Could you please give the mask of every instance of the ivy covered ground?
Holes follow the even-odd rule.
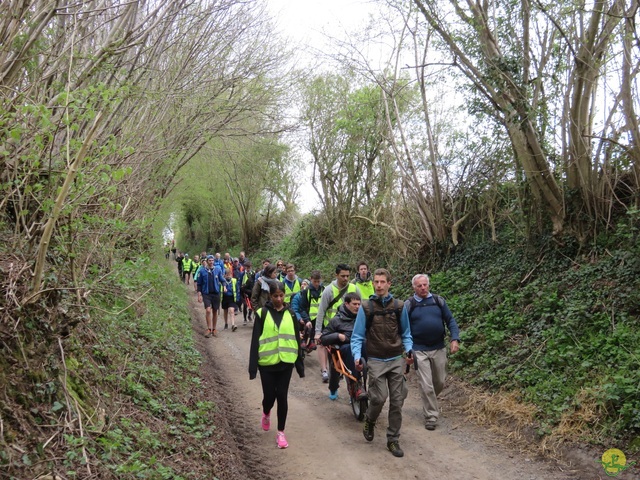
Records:
[[[625,446],[629,452],[640,450],[640,247],[636,241],[638,229],[629,228],[629,240],[624,247],[597,246],[589,251],[548,239],[535,248],[520,248],[506,244],[486,245],[462,249],[448,259],[441,270],[432,276],[432,289],[446,296],[461,325],[464,348],[454,357],[452,366],[457,374],[471,383],[482,385],[491,390],[514,390],[520,393],[522,401],[535,405],[538,433],[562,440],[584,440],[607,443],[613,439]]]

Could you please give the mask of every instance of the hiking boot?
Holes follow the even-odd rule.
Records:
[[[399,443],[398,441],[387,442],[387,447],[390,452],[396,457],[403,457],[404,453],[402,449],[400,448]]]
[[[261,426],[264,431],[269,431],[270,427],[270,416],[269,414],[265,414],[263,413],[261,422]]]
[[[232,332],[235,332],[237,330],[237,326],[235,325],[233,325],[232,328]]]
[[[212,331],[211,329],[207,329],[206,333],[205,334],[205,338],[210,338],[212,335]]]
[[[334,391],[330,391],[329,398],[330,400],[334,401],[338,399],[338,391],[336,390]]]
[[[277,433],[276,440],[276,444],[279,449],[284,449],[288,447],[289,446],[284,433],[283,431],[278,431]]]
[[[425,429],[432,431],[436,429],[436,421],[434,420],[429,420],[425,422]]]
[[[329,376],[327,371],[326,370],[322,370],[321,372],[322,378],[322,382],[324,383],[328,383],[329,381]]]
[[[363,434],[365,439],[370,442],[373,441],[374,437],[375,422],[370,421],[368,418],[365,418],[363,430]]]
[[[306,347],[308,352],[315,351],[317,348],[316,344],[312,341]]]
[[[226,322],[224,328],[226,330],[228,329],[228,325]]]

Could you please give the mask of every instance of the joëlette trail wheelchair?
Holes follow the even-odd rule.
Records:
[[[330,365],[331,375],[340,375],[345,379],[352,409],[355,417],[358,421],[363,421],[369,404],[368,396],[366,392],[367,370],[366,363],[361,374],[361,380],[359,383],[353,373],[345,364],[340,353],[339,346],[326,346],[331,359]]]

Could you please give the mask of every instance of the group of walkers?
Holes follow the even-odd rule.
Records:
[[[219,252],[214,255],[203,252],[190,260],[188,253],[176,252],[173,257],[177,263],[179,276],[185,284],[190,285],[191,275],[193,279],[194,290],[198,296],[198,302],[204,304],[207,325],[206,338],[216,337],[218,333],[217,327],[219,311],[223,311],[224,319],[224,329],[231,328],[232,333],[237,330],[235,316],[237,312],[242,312],[244,323],[251,320],[251,308],[249,300],[254,281],[254,273],[251,269],[251,263],[242,251],[237,258],[232,258],[229,253],[225,253],[223,258]]]
[[[321,382],[328,383],[330,400],[337,400],[340,383],[339,375],[328,368],[328,346],[339,349],[345,365],[358,380],[356,399],[368,398],[369,406],[364,419],[363,436],[369,442],[374,440],[376,423],[385,403],[389,399],[388,426],[386,432],[386,447],[396,458],[405,455],[399,444],[403,405],[407,394],[405,371],[412,364],[417,372],[423,407],[424,425],[427,430],[436,429],[439,413],[437,397],[444,387],[446,376],[447,348],[445,341],[447,329],[450,337],[450,350],[453,355],[459,349],[459,328],[444,299],[430,292],[429,276],[417,273],[412,280],[414,295],[403,301],[390,294],[392,279],[388,270],[380,268],[371,273],[365,261],[358,264],[353,279],[351,266],[341,263],[336,266],[334,279],[325,288],[320,270],[313,270],[308,280],[298,278],[294,264],[279,261],[274,264],[268,259],[263,260],[261,271],[252,271],[251,264],[242,251],[238,258],[203,253],[199,258],[200,266],[193,271],[186,254],[182,258],[181,276],[188,285],[189,279],[186,270],[193,274],[199,302],[205,303],[207,323],[207,337],[217,336],[216,324],[221,295],[227,329],[227,308],[232,324],[232,331],[236,330],[234,317],[239,305],[244,307],[244,322],[254,321],[249,356],[249,378],[255,379],[259,371],[263,392],[261,426],[265,432],[271,429],[271,411],[277,402],[277,425],[276,444],[278,448],[288,448],[285,430],[288,408],[287,400],[289,385],[294,368],[300,377],[305,377],[304,356],[315,350],[320,366]],[[361,381],[364,368],[367,372],[368,386]]]

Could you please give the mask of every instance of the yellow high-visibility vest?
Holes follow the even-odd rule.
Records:
[[[323,320],[323,327],[326,327],[331,319],[337,314],[338,309],[343,303],[344,294],[342,297],[326,310]],[[346,288],[345,296],[348,293],[354,293],[358,290],[355,284],[349,283]],[[340,291],[335,285],[331,284],[334,299],[339,295]]]
[[[262,333],[259,339],[258,358],[258,364],[261,366],[275,365],[281,362],[294,364],[297,359],[298,355],[298,342],[295,329],[294,320],[289,309],[285,310],[282,320],[279,327],[277,327],[269,310],[267,309]],[[262,313],[262,307],[255,312],[259,317]]]

